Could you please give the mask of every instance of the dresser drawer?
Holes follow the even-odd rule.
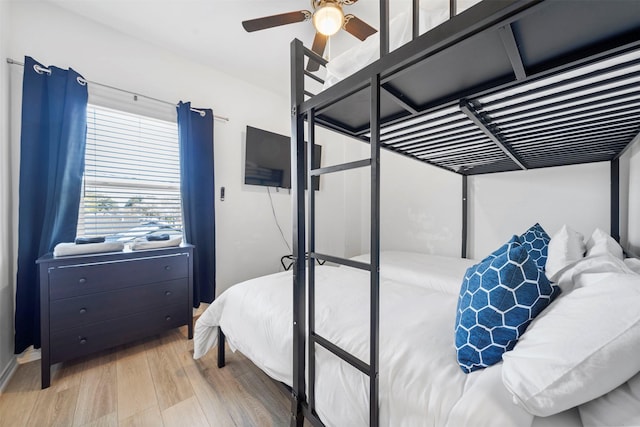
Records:
[[[86,325],[79,327],[50,333],[50,352],[51,364],[77,357],[159,333],[165,330],[188,324],[189,310],[184,304],[181,304],[101,322]]]
[[[61,299],[50,302],[50,331],[56,331],[80,326],[85,324],[108,320],[166,306],[179,304],[188,305],[188,279],[183,278],[170,281],[161,282],[140,286],[105,292],[90,294],[78,297]]]
[[[188,277],[189,273],[189,261],[187,252],[171,255],[132,259],[123,261],[73,265],[56,267],[49,270],[49,285],[50,299],[54,300],[133,286]]]

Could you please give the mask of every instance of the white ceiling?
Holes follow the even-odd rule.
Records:
[[[304,9],[311,10],[311,0],[48,0],[54,4],[131,36],[165,48],[184,57],[209,65],[221,71],[263,87],[287,94],[289,90],[289,44],[296,37],[306,45],[310,47],[315,33],[310,21],[282,26],[252,33],[246,33],[240,24],[243,20]],[[345,12],[354,14],[378,29],[378,0],[359,0],[355,5],[345,6]],[[332,37],[327,48],[327,53],[331,57],[360,42],[345,31],[341,31]],[[410,0],[392,0],[391,8],[402,7]]]

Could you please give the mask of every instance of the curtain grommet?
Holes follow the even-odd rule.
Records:
[[[51,75],[52,71],[50,69],[39,66],[41,65],[35,64],[34,64],[33,68],[36,73],[40,74],[47,73],[45,74]]]

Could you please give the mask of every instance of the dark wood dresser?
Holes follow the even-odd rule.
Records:
[[[193,246],[187,245],[179,247],[127,252],[116,252],[54,258],[50,253],[38,259],[40,278],[41,312],[41,372],[42,388],[50,386],[50,366],[57,363],[163,332],[187,324],[189,340],[193,335],[192,288]]]

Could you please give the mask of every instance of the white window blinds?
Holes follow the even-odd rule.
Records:
[[[181,234],[182,225],[180,190],[179,142],[176,122],[171,122],[92,105],[87,107],[87,139],[83,196],[81,202],[77,236],[113,236],[120,240],[128,240],[157,231]]]

